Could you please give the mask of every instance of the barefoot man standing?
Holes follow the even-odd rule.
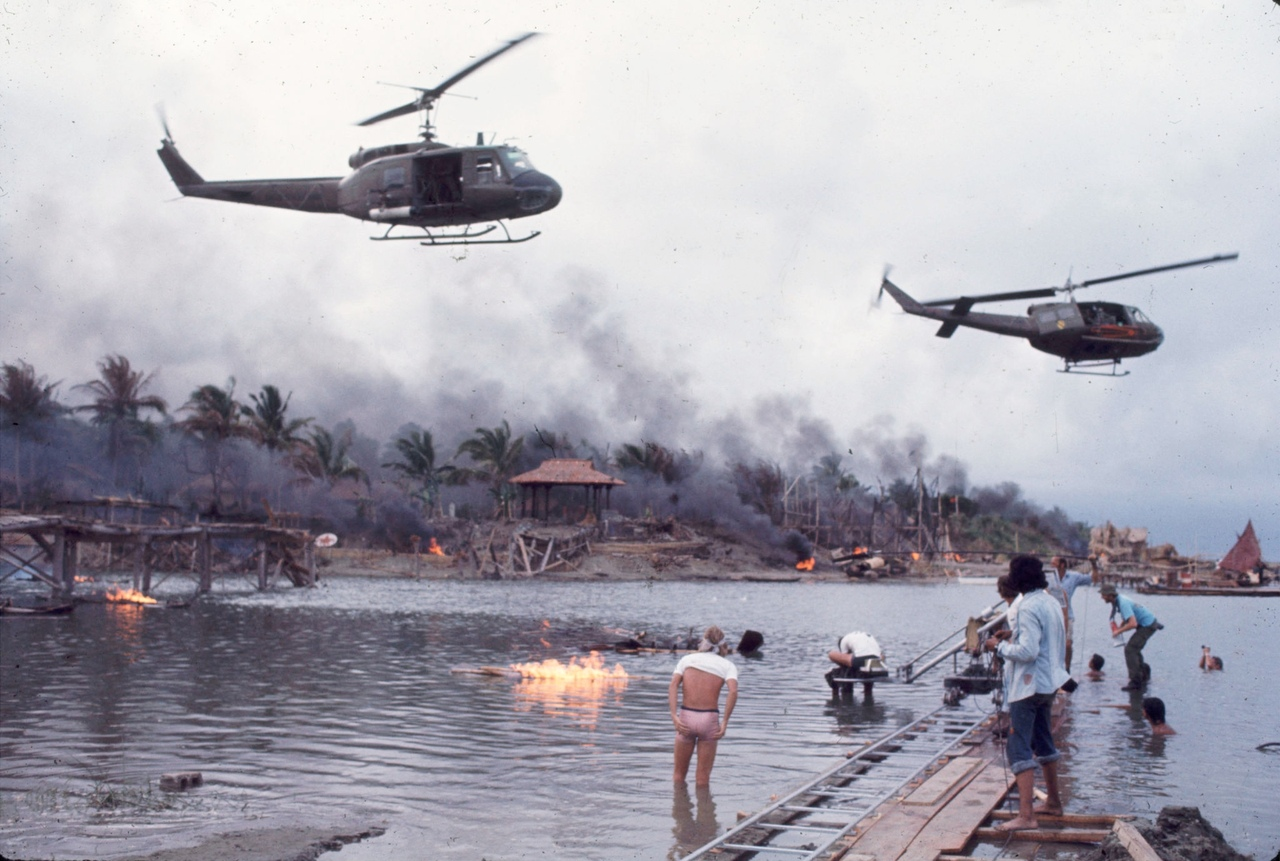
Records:
[[[674,782],[684,783],[692,756],[696,747],[697,757],[695,786],[708,787],[719,739],[723,737],[736,702],[738,689],[738,669],[732,662],[717,654],[718,645],[724,640],[724,634],[717,626],[707,628],[698,652],[683,656],[674,670],[668,693],[669,709],[676,732],[674,752]],[[723,719],[719,713],[719,696],[726,683],[728,688]],[[677,697],[683,687],[682,702],[677,706]]]
[[[1019,809],[1017,817],[997,827],[1001,830],[1014,831],[1039,827],[1035,814],[1061,815],[1063,810],[1058,783],[1058,753],[1053,741],[1050,722],[1051,708],[1056,692],[1070,678],[1065,669],[1065,623],[1061,605],[1045,591],[1047,583],[1042,564],[1037,557],[1024,555],[1010,560],[1009,583],[1021,596],[1011,638],[1003,641],[993,636],[985,641],[986,650],[995,650],[1006,662],[1006,679],[1011,728],[1007,745],[1007,756],[1018,787]],[[1046,802],[1040,809],[1033,808],[1034,775],[1037,764],[1042,768],[1047,792]]]

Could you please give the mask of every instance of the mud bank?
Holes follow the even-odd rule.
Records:
[[[316,861],[323,853],[339,851],[346,845],[381,836],[385,830],[377,826],[354,829],[284,826],[224,833],[211,838],[196,846],[158,851],[147,855],[130,856],[119,861],[224,861],[231,858],[240,861]]]
[[[1252,861],[1252,857],[1238,852],[1227,843],[1221,832],[1204,819],[1198,808],[1170,806],[1162,809],[1155,823],[1139,819],[1132,823],[1163,861]],[[1114,832],[1095,850],[1080,857],[1082,861],[1131,861],[1133,857]]]

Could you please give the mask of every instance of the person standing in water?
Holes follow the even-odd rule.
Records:
[[[697,757],[695,786],[708,787],[719,741],[724,736],[738,697],[738,671],[736,665],[716,652],[725,637],[720,628],[711,625],[706,631],[697,651],[680,659],[674,670],[668,693],[669,712],[676,731],[674,750],[674,782],[685,783],[689,765],[696,749]],[[723,718],[719,711],[720,694],[727,687]]]
[[[1038,828],[1037,814],[1061,815],[1063,810],[1058,781],[1058,761],[1061,755],[1054,744],[1051,727],[1051,706],[1056,693],[1069,678],[1065,668],[1065,622],[1061,605],[1045,591],[1047,584],[1042,562],[1034,556],[1020,555],[1010,560],[1009,585],[1022,596],[1017,602],[1011,638],[1003,639],[993,635],[985,641],[985,649],[995,651],[1006,663],[1005,677],[1011,726],[1007,744],[1007,756],[1018,788],[1019,810],[1015,818],[998,826],[998,830],[1013,831]],[[1033,807],[1034,774],[1037,766],[1043,771],[1047,799],[1039,809]]]

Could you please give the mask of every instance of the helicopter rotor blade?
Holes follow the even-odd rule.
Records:
[[[497,49],[482,57],[433,88],[411,87],[420,93],[419,98],[415,101],[359,122],[357,126],[367,126],[389,119],[422,110],[429,110],[440,96],[451,87],[497,57],[538,34],[537,32],[529,32],[506,43]]]
[[[1179,263],[1124,273],[1117,275],[1084,281],[1075,287],[1083,287],[1167,271],[1195,266],[1204,265],[1220,262],[1228,262],[1238,258],[1238,253],[1231,253]]]
[[[927,307],[940,307],[951,306],[963,301],[968,305],[981,303],[1034,298],[1046,298],[1055,296],[1058,291],[1057,288],[1043,288],[1039,289],[973,296],[965,296],[919,303]]]
[[[369,126],[393,118],[417,112],[420,108],[420,101],[414,101],[361,121],[356,124],[358,126]]]

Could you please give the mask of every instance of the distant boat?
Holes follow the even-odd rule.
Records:
[[[1280,597],[1280,587],[1263,585],[1263,577],[1266,567],[1262,560],[1260,545],[1250,520],[1232,548],[1220,562],[1210,577],[1197,578],[1188,573],[1169,572],[1163,579],[1154,578],[1137,586],[1138,591],[1145,594],[1238,596],[1263,597]]]
[[[74,603],[69,603],[54,605],[44,605],[28,607],[13,605],[8,602],[0,606],[0,614],[7,615],[21,615],[25,616],[40,615],[59,615],[71,612],[74,608]]]
[[[1255,583],[1263,566],[1260,545],[1250,519],[1246,525],[1245,529],[1229,552],[1218,564],[1218,570],[1230,574],[1252,578]]]

